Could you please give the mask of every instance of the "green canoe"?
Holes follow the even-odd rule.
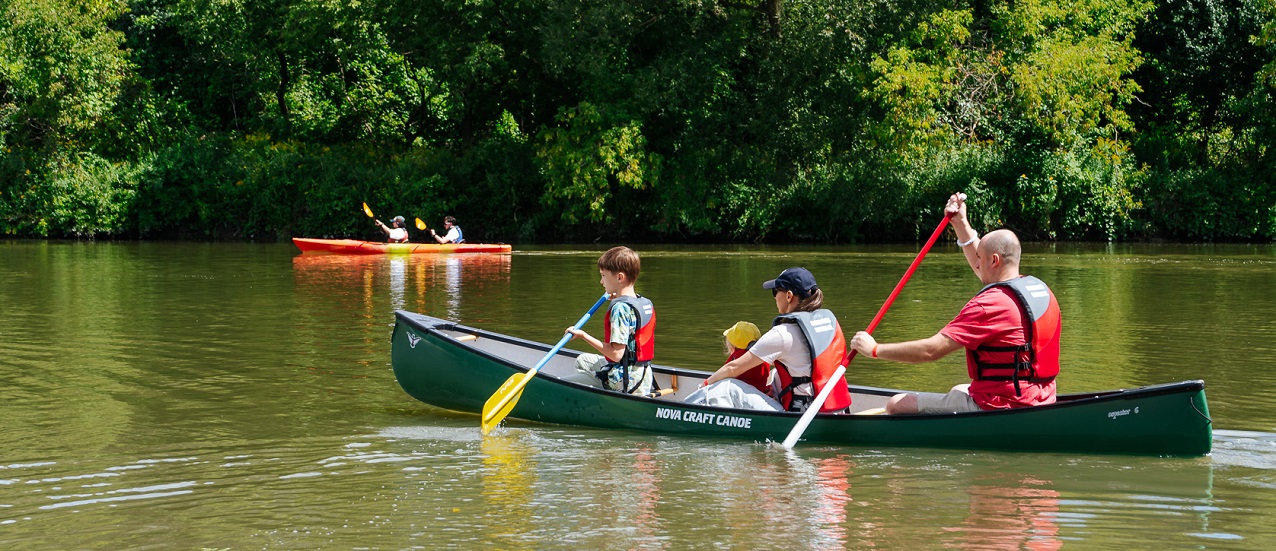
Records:
[[[803,442],[863,446],[895,446],[1049,452],[1068,452],[1195,456],[1210,453],[1213,434],[1202,380],[1195,380],[1139,388],[1058,396],[1057,404],[1022,409],[939,415],[818,415],[804,433]],[[704,372],[653,365],[657,384],[669,393],[655,398],[626,395],[561,380],[561,376],[574,372],[574,359],[580,352],[562,350],[529,382],[509,417],[539,422],[698,437],[716,437],[760,441],[782,441],[799,418],[798,414],[689,405],[681,402],[708,374]],[[398,311],[392,342],[392,364],[398,382],[408,394],[427,404],[459,412],[480,413],[485,401],[513,374],[526,372],[552,348],[548,345],[490,332],[407,311]],[[851,385],[855,413],[883,407],[890,396],[902,391]]]

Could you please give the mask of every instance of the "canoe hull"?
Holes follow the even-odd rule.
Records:
[[[506,244],[472,244],[466,243],[456,244],[418,243],[381,243],[346,239],[342,240],[305,238],[292,238],[293,243],[304,253],[316,253],[358,255],[401,254],[485,253],[509,253],[513,246]]]
[[[802,436],[805,443],[1025,451],[1197,456],[1211,452],[1212,433],[1202,380],[1124,390],[1062,397],[1058,404],[1025,409],[946,415],[819,415]],[[782,441],[799,418],[797,414],[718,408],[685,404],[680,400],[706,373],[654,365],[664,388],[673,380],[682,380],[684,389],[662,400],[630,396],[567,382],[551,374],[568,370],[577,352],[563,350],[543,372],[530,381],[509,417],[548,423],[702,437],[716,437],[760,441]],[[435,318],[402,311],[396,313],[396,325],[392,342],[392,365],[401,387],[414,398],[431,405],[460,412],[479,413],[485,401],[509,376],[525,372],[550,346],[458,325]],[[900,390],[850,386],[860,407],[878,405]],[[478,335],[477,341],[456,340],[458,336]]]

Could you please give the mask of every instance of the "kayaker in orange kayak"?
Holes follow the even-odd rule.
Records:
[[[378,219],[374,222],[388,235],[388,242],[395,243],[403,243],[408,242],[409,237],[405,225],[405,218],[402,216],[397,216],[392,219],[393,228],[388,227]]]
[[[456,224],[455,218],[451,216],[446,216],[444,220],[444,224],[447,231],[446,235],[441,236],[435,233],[433,229],[430,229],[431,234],[436,241],[441,244],[454,243],[460,244],[464,242],[462,231]]]

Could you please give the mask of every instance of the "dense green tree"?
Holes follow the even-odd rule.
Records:
[[[1143,27],[1136,43],[1150,60],[1136,75],[1146,88],[1132,111],[1140,132],[1134,148],[1139,158],[1152,171],[1140,194],[1156,234],[1179,239],[1251,239],[1276,235],[1276,194],[1273,190],[1271,162],[1266,152],[1272,143],[1272,89],[1261,68],[1274,59],[1272,46],[1261,36],[1273,20],[1271,3],[1246,0],[1176,0],[1158,4],[1155,13]]]
[[[1276,200],[1268,151],[1276,142],[1274,9],[1265,0],[959,1],[939,4],[917,0],[439,0],[434,2],[297,0],[0,0],[0,230],[7,234],[277,239],[297,234],[375,236],[356,207],[360,202],[429,219],[458,216],[472,239],[842,241],[915,239],[927,229],[948,192],[967,190],[983,229],[1008,225],[1030,239],[1276,239]]]

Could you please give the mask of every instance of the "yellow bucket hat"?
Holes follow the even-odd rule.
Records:
[[[755,324],[745,321],[741,321],[736,323],[731,327],[724,331],[723,334],[729,344],[737,349],[747,349],[750,344],[760,338],[761,334],[760,330]]]

